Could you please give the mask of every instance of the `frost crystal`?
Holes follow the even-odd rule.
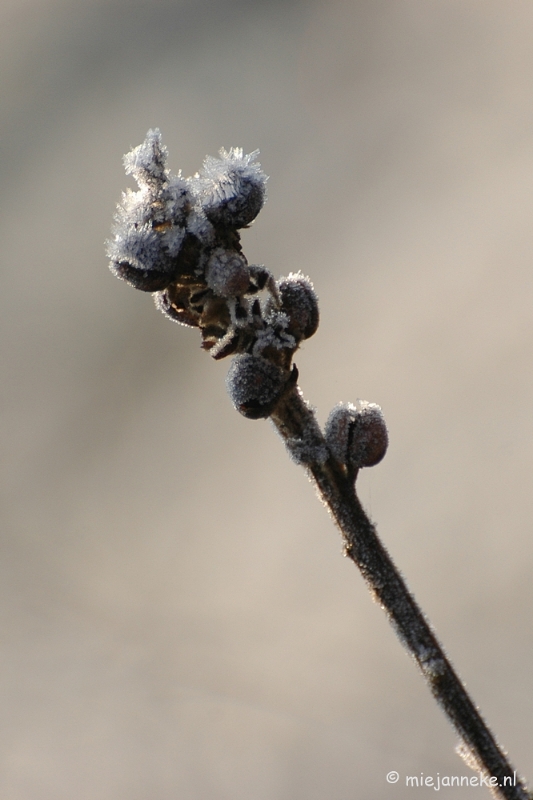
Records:
[[[168,154],[167,148],[162,145],[160,129],[150,129],[143,143],[126,154],[123,159],[126,173],[134,176],[140,187],[155,187],[161,184],[167,177],[166,162]]]

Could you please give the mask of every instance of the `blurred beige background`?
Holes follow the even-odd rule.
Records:
[[[199,333],[173,325],[153,309],[151,298],[112,278],[103,252],[116,201],[127,184],[120,157],[152,127],[161,127],[173,170],[191,174],[222,145],[261,149],[261,164],[270,176],[268,203],[243,242],[248,259],[282,274],[301,269],[312,277],[321,301],[321,328],[297,357],[302,387],[324,421],[334,403],[362,398],[381,404],[391,431],[386,461],[360,478],[361,497],[480,707],[521,772],[533,780],[533,473],[533,5],[525,0],[131,0],[4,0],[0,9],[1,348],[2,441],[0,798],[14,800],[336,800],[429,797],[431,789],[405,789],[405,774],[471,775],[453,751],[456,739],[351,563],[341,557],[341,541],[302,470],[291,464],[268,422],[249,422],[234,412],[223,388],[228,362],[215,363],[199,350]],[[485,789],[453,790],[454,799],[489,796]],[[402,776],[396,787],[384,780],[393,768]]]

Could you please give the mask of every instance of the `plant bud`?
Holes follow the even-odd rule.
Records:
[[[234,358],[227,375],[226,382],[227,390],[236,409],[245,416],[252,419],[266,418],[270,415],[283,392],[287,381],[287,373],[279,367],[261,356],[256,356],[249,354],[242,354]]]
[[[381,409],[378,405],[358,400],[356,405],[339,403],[331,412],[325,427],[325,437],[328,445],[334,457],[349,468],[355,469],[373,466],[380,462],[386,453],[388,442],[388,433]]]
[[[243,295],[249,287],[250,277],[246,259],[237,252],[219,247],[214,250],[207,263],[205,273],[207,283],[214,293],[223,297],[233,297]]]
[[[280,279],[277,284],[282,303],[282,310],[289,316],[289,325],[286,331],[293,335],[298,341],[309,338],[316,332],[319,322],[318,300],[311,281],[300,273],[291,273],[288,277]]]
[[[202,208],[210,222],[216,226],[238,229],[248,226],[260,212],[266,197],[266,183],[267,177],[255,161],[259,151],[243,156],[242,148],[231,148],[229,152],[220,149],[220,159],[208,156],[205,160],[203,169],[196,179],[196,189],[199,194]]]
[[[126,204],[119,208],[115,221],[114,240],[107,242],[107,253],[110,258],[109,268],[115,276],[125,281],[135,288],[144,291],[152,292],[166,288],[173,280],[176,270],[175,260],[169,257],[168,253],[162,246],[160,233],[153,229],[151,222],[131,222],[127,214]]]
[[[126,191],[118,205],[113,228],[114,239],[107,243],[107,252],[111,260],[110,269],[118,277],[139,290],[150,292],[163,290],[183,271],[181,264],[188,254],[181,252],[196,237],[187,234],[186,227],[195,199],[189,182],[179,175],[173,177],[166,168],[167,150],[162,144],[159,130],[149,130],[145,141],[124,157],[126,172],[134,176],[139,186],[139,192]]]

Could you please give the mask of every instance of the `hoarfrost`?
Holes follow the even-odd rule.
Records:
[[[162,143],[160,130],[156,128],[149,130],[142,144],[134,148],[124,156],[123,160],[125,168],[127,174],[132,174],[140,186],[154,187],[161,184],[167,177],[166,163],[168,154],[167,148]]]

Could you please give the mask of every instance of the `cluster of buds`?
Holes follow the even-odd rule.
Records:
[[[318,301],[310,280],[299,272],[277,280],[263,265],[249,265],[242,251],[239,231],[252,223],[265,203],[267,178],[257,161],[258,150],[245,156],[240,148],[220,151],[220,158],[206,157],[202,170],[191,178],[171,174],[167,166],[167,152],[158,129],[148,131],[145,141],[124,157],[126,172],[133,175],[139,188],[124,193],[115,218],[114,237],[107,247],[111,272],[135,288],[153,294],[156,307],[175,323],[200,328],[203,348],[215,359],[234,356],[226,381],[233,404],[244,416],[256,419],[270,416],[282,398],[295,387],[298,373],[291,360],[300,343],[314,334],[319,324]],[[386,429],[378,407],[368,404],[361,408],[346,404],[334,408],[326,427],[326,444],[320,432],[317,446],[312,435],[293,441],[291,446],[301,463],[333,456],[348,472],[377,463],[384,454],[387,442]]]
[[[114,239],[107,244],[111,272],[137,289],[153,293],[156,306],[170,319],[182,325],[199,327],[203,346],[215,359],[236,355],[228,376],[228,391],[240,413],[252,418],[268,417],[283,393],[296,381],[291,359],[301,341],[313,335],[318,326],[318,303],[311,282],[301,274],[292,274],[276,282],[270,272],[261,265],[249,265],[242,251],[239,231],[252,223],[265,202],[267,177],[256,160],[258,151],[245,156],[240,148],[220,151],[220,158],[207,157],[201,171],[191,178],[171,174],[167,167],[167,152],[158,129],[149,131],[144,142],[124,157],[126,172],[134,176],[140,189],[124,193],[115,218]]]

